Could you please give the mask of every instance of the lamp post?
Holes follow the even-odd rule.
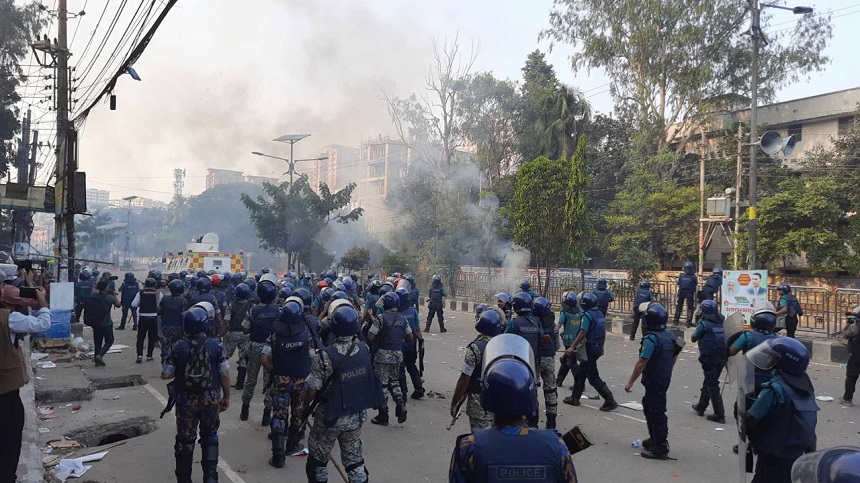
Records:
[[[275,159],[287,162],[289,167],[290,181],[290,189],[292,188],[293,182],[293,176],[295,172],[295,164],[299,162],[308,161],[320,161],[329,159],[325,155],[315,158],[311,158],[292,160],[292,149],[291,147],[291,158],[289,159],[284,158],[270,155],[255,151],[254,150],[251,154],[259,156],[264,157]]]
[[[795,14],[807,14],[813,12],[813,8],[800,6],[796,7],[788,7],[772,4],[759,4],[759,0],[749,0],[752,14],[750,32],[752,40],[751,85],[750,145],[749,204],[748,215],[749,219],[748,228],[749,244],[748,253],[748,269],[756,269],[757,207],[757,151],[759,147],[757,137],[758,67],[760,44],[764,39],[760,26],[761,12],[763,8],[773,8],[790,11]]]
[[[274,139],[274,141],[281,142],[290,143],[290,188],[292,188],[294,172],[294,168],[293,153],[294,144],[305,138],[310,136],[310,134],[286,134]]]
[[[127,268],[132,268],[129,262],[130,244],[130,220],[131,202],[139,197],[133,195],[121,199],[128,202],[127,209],[127,219],[126,232],[125,255],[125,263],[127,266]]]

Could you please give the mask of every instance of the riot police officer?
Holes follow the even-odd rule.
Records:
[[[132,307],[132,302],[140,290],[137,280],[132,272],[127,272],[124,276],[123,282],[120,286],[119,290],[121,307],[121,320],[120,325],[116,330],[124,330],[129,312],[131,312],[131,318],[133,326],[133,330],[136,330],[138,325],[138,312],[137,307]]]
[[[279,307],[275,303],[278,289],[272,280],[262,279],[256,290],[260,303],[251,307],[247,318],[243,323],[243,327],[249,331],[249,344],[246,352],[247,356],[247,366],[246,379],[243,392],[240,418],[243,422],[249,418],[249,406],[254,394],[262,362],[262,352],[271,333],[274,321],[278,319],[280,315]],[[260,426],[270,426],[270,420],[272,403],[268,394],[264,394],[264,411]],[[266,387],[270,376],[268,371],[263,369],[263,386]]]
[[[798,316],[803,315],[803,312],[799,302],[796,297],[792,292],[791,286],[787,283],[782,283],[777,286],[780,293],[776,315],[785,317],[785,322],[786,336],[794,338],[798,323]]]
[[[699,353],[699,359],[704,375],[704,379],[698,403],[693,405],[693,410],[700,416],[704,416],[710,400],[713,406],[714,414],[708,415],[707,419],[721,424],[725,424],[725,414],[723,402],[720,392],[720,386],[719,377],[726,364],[727,357],[725,333],[723,325],[725,320],[724,316],[719,313],[716,302],[711,299],[706,299],[700,304],[701,317],[690,341],[698,343]]]
[[[227,326],[224,339],[228,360],[238,350],[238,365],[235,389],[243,390],[247,369],[247,359],[246,354],[249,343],[249,335],[243,326],[252,305],[250,300],[251,290],[247,284],[241,283],[234,288],[232,301],[229,305],[228,312],[225,317]]]
[[[384,404],[382,389],[372,367],[370,351],[366,344],[354,340],[359,328],[359,314],[347,301],[337,301],[329,307],[332,332],[336,338],[333,344],[321,350],[312,365],[310,374],[306,381],[307,387],[302,414],[313,415],[314,420],[308,439],[309,454],[306,463],[306,472],[309,482],[328,482],[327,466],[335,441],[339,444],[342,464],[351,483],[362,483],[368,480],[363,458],[361,436],[362,425],[366,419],[366,410]]]
[[[220,423],[219,413],[229,408],[230,396],[229,366],[223,345],[216,339],[207,337],[208,317],[203,309],[193,307],[182,317],[185,336],[172,346],[163,366],[161,379],[175,379],[173,390],[175,395],[177,432],[175,447],[176,471],[177,482],[190,483],[191,479],[195,441],[198,435],[198,423],[202,456],[201,463],[205,483],[218,482],[217,468],[219,452],[217,431]]]
[[[513,299],[511,295],[504,292],[493,295],[496,300],[496,305],[489,307],[498,313],[500,317],[504,331],[509,322],[512,318],[513,313],[512,310],[512,305]]]
[[[757,456],[755,472],[753,483],[791,483],[791,466],[802,454],[816,450],[817,406],[812,382],[806,372],[809,362],[809,353],[801,342],[783,336],[768,340],[747,352],[746,356],[753,365],[761,370],[774,371],[771,379],[762,385],[761,392],[745,415],[745,431]]]
[[[444,303],[443,298],[448,296],[442,284],[441,276],[435,274],[432,279],[431,285],[428,291],[428,314],[425,325],[424,332],[429,332],[434,315],[438,317],[438,321],[441,333],[447,332],[444,326]]]
[[[577,368],[577,360],[575,355],[572,355],[567,352],[572,346],[580,327],[582,314],[579,308],[577,295],[574,291],[563,292],[562,299],[562,309],[559,315],[558,325],[562,333],[561,339],[565,350],[560,360],[559,368],[556,380],[556,387],[561,387],[568,373],[572,370],[575,375]]]
[[[263,356],[262,363],[265,369],[270,372],[270,398],[273,404],[273,416],[271,423],[272,457],[268,463],[277,468],[284,467],[285,454],[295,452],[298,446],[302,419],[301,408],[304,401],[305,381],[309,373],[314,356],[313,339],[305,324],[303,315],[304,309],[301,301],[288,300],[281,309],[279,319],[273,322],[273,332],[262,352]],[[285,430],[288,430],[285,444]]]
[[[701,290],[700,301],[709,300],[714,300],[722,285],[723,270],[718,267],[713,269],[712,273],[707,277]]]
[[[183,337],[183,331],[182,326],[183,322],[182,315],[186,306],[185,300],[182,296],[184,289],[184,283],[180,280],[173,280],[168,285],[170,295],[162,298],[158,306],[157,312],[161,319],[161,332],[162,336],[160,342],[162,361],[163,364],[172,345],[178,340]]]
[[[540,322],[542,329],[542,334],[539,341],[537,356],[538,370],[541,380],[545,403],[546,419],[546,429],[555,429],[557,412],[557,394],[555,364],[555,353],[560,345],[558,335],[558,328],[555,323],[555,316],[549,301],[543,297],[537,297],[533,302],[533,314]]]
[[[451,400],[450,412],[452,417],[456,417],[463,398],[466,397],[466,413],[469,419],[471,430],[474,432],[480,429],[488,429],[492,426],[493,414],[486,411],[481,404],[481,392],[480,388],[483,365],[483,356],[487,343],[495,336],[501,333],[502,327],[501,319],[496,312],[488,310],[481,313],[475,325],[478,335],[474,340],[467,345],[464,358],[464,363]]]
[[[206,302],[212,305],[215,309],[215,316],[210,327],[208,335],[214,338],[219,337],[222,323],[221,316],[221,312],[219,308],[219,302],[216,296],[211,293],[211,279],[207,276],[198,277],[196,284],[197,293],[191,299],[191,305],[195,305],[202,302]]]
[[[83,313],[84,303],[92,296],[95,284],[92,279],[92,275],[90,271],[84,268],[79,275],[79,281],[75,283],[74,290],[74,301],[75,305],[74,310],[75,322],[79,322],[82,311]]]
[[[574,376],[574,384],[571,395],[563,400],[564,403],[579,407],[586,380],[604,400],[604,404],[600,407],[600,411],[612,411],[618,408],[618,404],[607,384],[602,379],[599,373],[597,362],[604,352],[605,334],[605,320],[602,313],[597,309],[597,297],[592,293],[585,293],[580,300],[580,306],[583,312],[580,322],[580,326],[573,343],[566,351],[569,357],[579,357],[580,361],[579,371]]]
[[[530,281],[531,280],[525,279],[520,283],[520,291],[528,294],[533,300],[540,295],[532,289]]]
[[[420,293],[413,276],[409,274],[404,278],[409,282],[411,288],[410,288],[409,294],[410,300],[416,311],[420,312],[419,301]]]
[[[838,399],[839,403],[845,406],[853,406],[853,397],[860,372],[860,306],[856,306],[851,312],[847,313],[848,317],[845,325],[842,331],[844,336],[848,341],[847,347],[849,355],[846,367],[846,377],[844,387],[844,394]]]
[[[373,366],[382,387],[387,388],[396,404],[395,413],[399,423],[405,422],[407,417],[406,400],[399,383],[399,370],[404,358],[403,351],[403,342],[415,338],[410,325],[404,316],[398,313],[400,305],[400,298],[398,294],[393,292],[387,292],[383,298],[384,313],[373,324],[370,328],[367,337],[368,342],[372,342],[377,336],[379,338]],[[378,415],[370,421],[374,424],[387,426],[389,419],[387,403],[387,395],[383,395],[384,404],[380,406]]]
[[[679,276],[677,282],[678,289],[677,302],[674,317],[674,325],[678,325],[685,301],[687,305],[687,326],[692,328],[692,322],[694,307],[694,303],[693,298],[696,292],[698,285],[698,279],[695,273],[695,268],[692,262],[688,261],[684,263],[683,271]]]
[[[668,320],[668,313],[660,303],[650,302],[644,312],[644,321],[647,332],[642,341],[639,357],[624,391],[629,393],[641,374],[645,393],[642,400],[643,410],[647,423],[649,438],[643,441],[641,456],[648,459],[668,459],[669,447],[668,441],[667,392],[670,384],[674,362],[683,345],[666,327]]]
[[[602,278],[597,279],[596,287],[592,293],[597,297],[597,308],[603,315],[605,317],[607,313],[609,304],[615,300],[612,291],[608,289],[606,279]]]
[[[728,351],[728,357],[734,356],[740,352],[746,353],[753,348],[770,339],[777,337],[773,332],[776,324],[776,313],[769,307],[759,308],[751,317],[750,322],[751,330],[743,331],[733,335],[728,341],[730,344]],[[759,393],[762,384],[770,378],[770,372],[756,368],[755,373],[755,395]]]
[[[577,482],[576,474],[568,449],[555,431],[533,429],[526,426],[526,418],[537,412],[536,375],[533,354],[527,340],[508,334],[500,334],[489,341],[485,348],[482,367],[481,402],[484,409],[494,415],[492,428],[457,437],[449,472],[449,483],[500,481],[498,475],[505,475],[504,480],[514,481]]]
[[[421,400],[424,396],[424,389],[420,371],[417,365],[419,356],[419,349],[423,348],[424,340],[421,330],[417,311],[412,303],[408,290],[401,288],[396,291],[400,299],[400,305],[398,312],[405,317],[415,338],[403,340],[403,352],[404,360],[400,367],[399,378],[399,384],[404,395],[408,392],[407,381],[407,373],[411,380],[414,390],[410,396],[412,399]]]
[[[629,337],[629,340],[633,341],[639,328],[642,316],[640,309],[641,304],[655,300],[650,287],[650,280],[641,280],[635,294],[633,312],[633,320]],[[645,329],[643,324],[642,331],[644,337]]]

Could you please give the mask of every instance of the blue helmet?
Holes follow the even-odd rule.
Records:
[[[334,287],[335,290],[337,291],[346,292],[346,288],[344,284],[340,282],[335,282]]]
[[[182,280],[177,279],[172,281],[168,284],[168,288],[172,296],[176,297],[181,295],[185,291],[185,286]]]
[[[481,385],[481,406],[487,411],[502,417],[529,416],[537,412],[538,406],[534,365],[534,356],[528,342],[522,337],[512,334],[501,334],[492,338],[485,347]]]
[[[351,336],[357,333],[359,328],[359,316],[355,309],[348,303],[342,303],[333,309],[331,316],[332,324],[332,332],[335,336],[340,337]]]
[[[322,302],[325,303],[332,299],[333,296],[335,292],[334,289],[330,288],[325,288],[325,289],[321,291],[319,295]]]
[[[716,315],[718,312],[718,306],[714,300],[709,299],[703,301],[700,305],[700,307],[702,314]]]
[[[284,286],[286,287],[281,288],[278,294],[278,298],[284,300],[288,299],[292,294],[292,288],[288,286]]]
[[[183,317],[183,329],[186,334],[198,334],[207,330],[209,325],[209,320],[207,312],[202,308],[195,306],[186,311]]]
[[[207,272],[203,270],[199,270],[198,272],[197,270],[196,276],[199,278],[205,277],[209,274]]]
[[[406,310],[413,305],[408,292],[405,288],[398,288],[394,293],[398,294],[399,300],[399,310],[402,311]]]
[[[329,288],[330,287],[334,284],[332,283],[334,283],[332,279],[327,277],[323,280]]]
[[[782,292],[785,294],[791,293],[791,288],[790,284],[783,282],[778,285],[777,290]]]
[[[722,268],[717,267],[713,269],[712,274],[718,277],[722,278],[724,273]]]
[[[92,276],[93,278],[97,278],[99,276],[100,272],[98,269],[93,269],[92,272]]]
[[[592,293],[585,293],[581,295],[579,300],[580,306],[583,310],[589,310],[594,309],[598,306],[598,301],[596,295]]]
[[[494,295],[494,297],[497,301],[501,301],[504,305],[504,309],[510,309],[512,305],[513,300],[510,294],[503,292],[501,292]]]
[[[435,285],[441,285],[442,281],[441,276],[439,275],[433,275],[432,280],[432,284]]]
[[[414,277],[412,275],[408,275],[404,278],[411,284],[409,285],[413,288],[416,286]]]
[[[245,279],[243,283],[244,283],[250,287],[252,291],[256,291],[257,283],[257,281],[253,278],[249,277]]]
[[[124,283],[129,284],[131,284],[135,282],[135,277],[134,273],[130,272],[126,272],[124,276]]]
[[[179,272],[179,275],[180,279],[184,280],[188,274],[188,272],[189,271],[183,270]]]
[[[664,306],[658,302],[650,302],[648,305],[646,310],[643,315],[644,323],[645,328],[649,330],[660,330],[665,328],[669,318],[668,313]]]
[[[753,313],[750,320],[750,325],[755,331],[767,334],[772,333],[776,326],[777,316],[771,308],[767,307],[760,309]]]
[[[263,267],[260,273],[263,274],[267,274],[271,271],[269,267]]]
[[[237,286],[242,283],[244,283],[245,278],[242,273],[237,273],[232,276],[232,283]]]
[[[495,310],[485,310],[477,314],[475,328],[479,333],[492,337],[501,333],[501,318]]]
[[[562,308],[566,311],[573,311],[577,306],[577,296],[576,292],[572,291],[568,291],[563,293],[562,300]]]
[[[251,288],[245,283],[241,283],[236,286],[234,294],[238,300],[246,300],[250,297],[253,292]]]
[[[691,275],[695,272],[695,268],[694,264],[690,261],[688,261],[684,263],[683,268],[683,272],[687,274]]]
[[[526,279],[521,282],[520,287],[521,291],[525,291],[526,292],[530,290],[531,288],[530,280]]]
[[[350,292],[353,291],[354,287],[355,287],[354,282],[351,278],[347,277],[343,279],[342,284],[345,289],[346,292]]]
[[[344,299],[344,300],[348,299],[348,295],[344,292],[340,290],[337,290],[332,293],[331,298],[333,300],[339,300]],[[326,290],[330,290],[332,289],[328,289]]]
[[[144,287],[147,288],[156,288],[157,283],[155,279],[153,278],[147,278],[144,283]]]
[[[380,287],[378,291],[378,295],[382,297],[383,296],[388,293],[393,291],[394,289],[392,284],[386,282]]]
[[[607,288],[607,280],[604,278],[599,278],[596,283],[596,288],[599,290],[603,290]]]
[[[83,281],[90,280],[92,276],[91,272],[88,270],[82,270],[79,275],[79,280]]]
[[[302,287],[295,290],[293,294],[294,296],[298,296],[302,301],[305,307],[309,309],[312,304],[313,297],[311,293],[307,288]]]
[[[273,284],[269,282],[258,283],[256,290],[257,295],[261,303],[265,304],[269,304],[275,302],[278,294],[278,288]]]
[[[211,281],[206,275],[197,279],[196,284],[196,288],[198,292],[204,293],[209,292],[211,288]]]
[[[855,483],[860,481],[860,447],[852,446],[841,446],[805,454],[796,460],[791,469],[791,482],[826,483]]]
[[[644,289],[650,289],[651,284],[649,280],[645,279],[640,281],[639,288]]]
[[[287,325],[304,324],[304,310],[302,304],[295,300],[288,300],[283,305],[280,312],[279,321]]]
[[[385,311],[399,308],[400,304],[400,297],[397,293],[393,292],[387,292],[383,297],[383,307]]]
[[[534,299],[532,309],[534,314],[540,317],[547,315],[551,313],[551,304],[546,298],[542,297],[538,297]]]
[[[517,292],[513,297],[512,301],[512,305],[514,312],[519,313],[530,313],[532,310],[532,305],[533,301],[531,296],[525,292]]]
[[[793,338],[785,337],[775,337],[767,340],[747,352],[746,356],[754,366],[760,369],[766,370],[775,369],[796,376],[804,374],[809,364],[809,353],[803,343]]]
[[[475,306],[476,320],[480,315],[480,314],[486,310],[487,308],[487,304],[483,303],[482,303]]]

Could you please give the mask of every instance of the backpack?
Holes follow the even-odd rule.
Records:
[[[110,309],[107,301],[102,294],[93,294],[84,300],[83,307],[84,324],[91,327],[95,327],[100,326],[107,316]]]
[[[792,302],[793,308],[794,306],[794,311],[796,316],[802,316],[805,314],[804,313],[801,306],[799,302],[795,297]]]
[[[206,339],[201,340],[189,340],[191,347],[184,369],[184,389],[188,392],[199,393],[209,389],[212,384],[213,378],[211,366],[209,358],[209,351],[206,346]]]

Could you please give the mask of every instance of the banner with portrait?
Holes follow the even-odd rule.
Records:
[[[725,270],[723,277],[721,290],[722,314],[727,317],[738,312],[743,315],[745,324],[749,324],[751,315],[760,307],[768,302],[768,270]]]

